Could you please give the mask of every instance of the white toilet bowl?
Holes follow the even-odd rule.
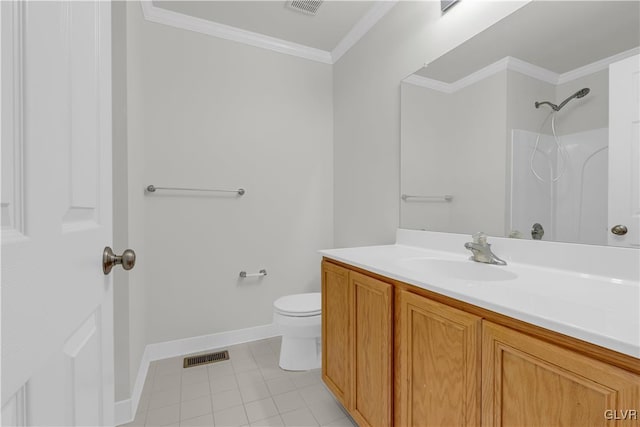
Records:
[[[282,369],[296,371],[316,369],[321,367],[321,293],[306,293],[284,296],[274,302],[274,321],[282,335],[282,340],[279,365]]]

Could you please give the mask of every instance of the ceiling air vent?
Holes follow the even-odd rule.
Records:
[[[323,2],[323,0],[292,0],[287,2],[287,7],[293,10],[309,15],[316,15],[317,11]]]

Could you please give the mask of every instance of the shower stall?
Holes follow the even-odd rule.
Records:
[[[580,100],[590,93],[590,88],[582,88],[557,104],[547,101],[534,102],[534,108],[550,110],[536,132],[514,128],[511,133],[512,175],[511,188],[511,236],[529,238],[529,232],[535,225],[536,231],[531,233],[532,238],[576,243],[607,244],[608,154],[608,127],[583,130],[563,132],[563,123],[571,117],[580,124],[580,105],[573,105],[573,109],[559,113],[570,102]],[[579,129],[589,128],[590,124],[585,117]]]
[[[586,131],[557,136],[560,149],[565,151],[565,155],[561,156],[553,134],[543,134],[517,129],[512,130],[512,163],[511,232],[530,238],[529,233],[534,223],[540,223],[545,231],[544,240],[607,245],[608,153],[608,128],[599,128]],[[536,177],[532,171],[536,171],[542,180]]]

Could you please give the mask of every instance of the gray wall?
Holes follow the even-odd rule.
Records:
[[[417,195],[454,195],[451,202],[402,202],[400,224],[404,228],[471,234],[481,230],[491,235],[504,236],[506,206],[505,202],[507,167],[507,96],[506,71],[502,71],[451,94],[445,94],[434,90],[405,83],[401,87],[401,173],[402,193]]]
[[[146,344],[271,323],[271,302],[280,295],[319,289],[319,257],[315,250],[326,247],[391,242],[399,220],[399,82],[421,66],[525,4],[521,2],[462,2],[441,19],[437,2],[406,2],[402,1],[333,67],[240,44],[144,21],[138,2],[126,3],[126,56],[114,55],[114,69],[126,70],[126,84],[121,74],[115,81],[114,98],[126,95],[126,107],[120,98],[113,104],[120,121],[114,124],[128,129],[116,142],[116,174],[123,174],[115,185],[116,246],[135,248],[139,263],[126,278],[116,278],[116,350],[118,401],[130,393]],[[245,185],[248,194],[240,199],[162,195],[144,196],[143,187],[149,184],[190,185],[231,188]],[[261,281],[237,281],[239,270],[255,271],[266,267],[270,275]],[[123,13],[115,13],[114,33],[124,30]],[[122,48],[123,32],[113,36]]]
[[[332,66],[146,21],[137,2],[127,3],[126,29],[127,151],[119,160],[127,165],[127,196],[120,194],[120,207],[127,203],[127,216],[119,225],[128,226],[128,244],[138,252],[138,264],[129,277],[128,302],[123,295],[116,317],[128,307],[129,324],[118,326],[118,359],[124,360],[128,342],[130,383],[134,382],[145,345],[272,323],[272,302],[282,295],[320,290],[319,249],[333,246],[333,161]],[[146,196],[142,189],[148,185],[231,189],[245,187],[245,196],[161,192]],[[255,272],[265,267],[269,275],[261,279],[238,279],[239,271]]]
[[[462,1],[441,17],[439,2],[421,2],[401,1],[383,19],[334,65],[334,213],[334,243],[338,247],[386,243],[394,242],[394,232],[399,225],[400,131],[400,81],[424,65],[521,7],[528,2],[482,2]]]

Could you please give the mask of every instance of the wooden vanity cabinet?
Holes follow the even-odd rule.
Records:
[[[396,290],[396,349],[395,426],[474,426],[479,426],[481,418],[481,334],[482,318],[403,290]]]
[[[393,288],[390,284],[327,262],[323,262],[322,273],[323,314],[322,319],[322,342],[323,350],[322,377],[324,382],[348,411],[360,427],[383,427],[392,425],[393,361]]]
[[[578,340],[390,279],[386,282],[359,269],[352,269],[324,260],[322,266],[322,310],[323,380],[360,426],[434,427],[473,426],[493,427],[562,426],[640,427],[640,360]]]
[[[351,364],[353,351],[350,327],[351,319],[351,293],[349,289],[349,270],[327,262],[322,262],[322,269],[322,375],[323,381],[345,408],[351,408]]]
[[[351,270],[350,275],[350,289],[352,297],[351,336],[354,341],[352,359],[352,401],[349,409],[354,419],[360,427],[380,427],[392,425],[393,361],[393,289],[392,285]]]
[[[598,426],[640,426],[640,376],[608,364],[505,327],[484,320],[483,325],[483,408],[482,412],[483,426],[579,426],[583,427]]]

